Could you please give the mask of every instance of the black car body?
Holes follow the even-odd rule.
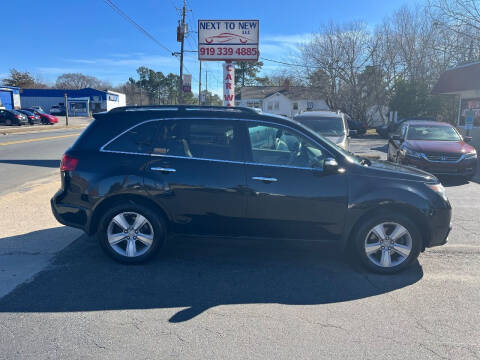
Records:
[[[95,119],[65,154],[61,164],[61,188],[51,200],[54,215],[61,223],[82,229],[89,234],[96,233],[104,249],[115,259],[126,262],[145,261],[164,241],[166,232],[207,235],[325,240],[335,241],[344,248],[354,247],[364,264],[375,271],[394,272],[408,265],[423,248],[445,244],[450,227],[451,208],[437,179],[427,173],[386,162],[377,162],[356,158],[297,122],[245,108],[171,106],[167,107],[128,107],[95,114]],[[410,246],[402,261],[396,261],[398,254],[389,236],[402,236],[401,241]],[[377,235],[372,229],[384,229]],[[410,229],[405,234],[401,229]]]
[[[31,125],[36,124],[40,124],[41,122],[41,117],[38,115],[32,112],[27,110],[22,109],[17,111],[27,116],[29,124]]]
[[[349,118],[347,118],[348,126],[350,130],[355,130],[356,132],[355,136],[356,135],[362,135],[366,133],[367,129],[366,125],[361,122],[360,121]]]
[[[28,124],[28,119],[26,115],[19,112],[15,110],[12,110],[0,109],[0,124],[11,125],[24,125]]]

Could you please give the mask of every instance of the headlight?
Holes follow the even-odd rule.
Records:
[[[408,156],[417,158],[421,158],[423,154],[420,152],[415,151],[408,148],[405,148],[406,154]]]
[[[472,152],[468,153],[467,152],[464,156],[465,159],[467,159],[477,158],[477,153],[475,149]]]
[[[445,189],[441,183],[426,183],[427,186],[442,197],[444,200],[448,200],[445,191]]]

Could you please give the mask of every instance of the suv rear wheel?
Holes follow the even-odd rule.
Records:
[[[381,273],[394,273],[404,269],[408,266],[418,257],[421,247],[421,236],[415,224],[405,216],[390,212],[374,216],[361,225],[355,239],[355,246],[357,254],[361,261],[368,269]]]
[[[164,220],[147,207],[137,204],[126,204],[116,206],[106,212],[100,221],[97,236],[103,248],[111,257],[120,262],[127,263],[140,263],[145,261],[151,257],[164,243],[166,235],[166,228]]]

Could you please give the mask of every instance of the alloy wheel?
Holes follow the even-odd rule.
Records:
[[[137,257],[146,253],[152,246],[154,239],[154,233],[153,226],[147,218],[136,212],[121,212],[111,219],[107,228],[107,238],[109,246],[118,254],[127,257]]]
[[[370,230],[365,238],[364,247],[365,252],[369,260],[376,265],[385,268],[393,267],[401,264],[408,258],[412,250],[412,238],[406,227],[394,222],[384,222],[377,225]]]

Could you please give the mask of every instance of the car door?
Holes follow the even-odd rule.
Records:
[[[176,232],[198,234],[237,235],[242,234],[239,222],[245,215],[245,166],[240,146],[238,126],[234,121],[202,119],[183,119],[159,121],[160,130],[153,147],[151,160],[146,168],[145,183],[147,190],[170,214]]]
[[[2,109],[0,109],[0,123],[3,123],[3,125],[6,121],[6,111]]]
[[[247,147],[246,179],[247,185],[247,194],[246,229],[251,236],[258,236],[328,240],[336,240],[340,238],[343,228],[347,206],[347,177],[345,173],[324,171],[323,164],[325,159],[331,157],[328,151],[319,144],[296,130],[281,125],[252,121],[244,122]]]

